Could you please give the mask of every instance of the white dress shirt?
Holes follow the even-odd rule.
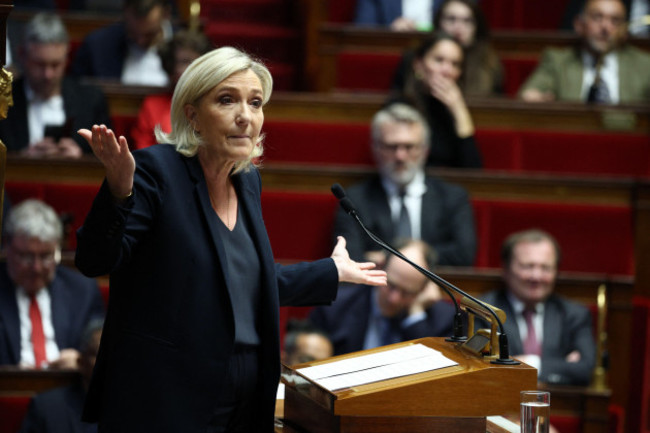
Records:
[[[404,203],[407,209],[411,226],[411,237],[414,239],[421,239],[421,226],[422,198],[426,191],[425,176],[423,171],[418,171],[411,182],[405,188]],[[387,178],[382,178],[382,184],[387,194],[392,220],[397,223],[401,210],[401,198],[399,194],[399,187]]]
[[[31,146],[43,140],[46,125],[53,125],[57,126],[65,124],[66,118],[62,95],[53,96],[46,100],[38,98],[25,80],[25,91],[27,102],[27,111],[29,135],[29,145]]]

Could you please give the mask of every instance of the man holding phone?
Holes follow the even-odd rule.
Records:
[[[82,154],[92,152],[86,142],[76,134],[76,130],[94,124],[110,124],[108,106],[101,90],[95,87],[80,84],[65,74],[69,50],[69,39],[67,31],[62,21],[58,16],[48,13],[38,13],[26,24],[19,54],[23,75],[13,84],[13,97],[14,105],[8,114],[7,120],[0,123],[0,138],[10,152],[18,151],[29,156],[79,158]]]

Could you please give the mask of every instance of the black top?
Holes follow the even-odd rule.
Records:
[[[231,302],[233,307],[235,322],[235,340],[236,344],[253,345],[260,345],[260,340],[258,329],[258,323],[260,296],[261,270],[259,258],[249,232],[249,228],[239,208],[237,212],[237,222],[231,232],[223,223],[218,225],[221,232],[225,250],[226,264],[229,270],[230,282],[235,289],[231,292],[232,296]]]

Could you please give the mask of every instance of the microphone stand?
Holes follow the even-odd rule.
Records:
[[[514,365],[520,364],[520,362],[510,358],[508,341],[503,324],[498,316],[490,306],[470,295],[434,273],[415,264],[390,245],[377,236],[365,226],[352,202],[346,195],[342,187],[337,183],[331,186],[332,193],[337,197],[342,208],[350,215],[351,215],[370,239],[384,249],[395,255],[412,266],[428,278],[440,286],[447,293],[454,303],[456,310],[453,327],[454,335],[446,339],[446,341],[455,342],[463,342],[467,340],[463,330],[462,315],[457,301],[450,291],[451,290],[473,301],[487,310],[494,318],[498,324],[500,332],[499,337],[499,358],[490,361],[495,364]]]

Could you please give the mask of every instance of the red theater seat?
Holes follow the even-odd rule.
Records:
[[[633,379],[630,384],[628,400],[628,406],[629,414],[627,426],[627,431],[633,433],[646,433],[650,424],[650,299],[646,298],[636,297],[633,301],[632,324],[631,330],[634,330],[634,336],[630,354],[630,374]]]
[[[521,167],[520,161],[521,155],[521,139],[518,131],[512,130],[503,130],[477,129],[475,135],[476,141],[482,156],[483,164],[483,168],[491,170],[496,170],[519,171]]]
[[[514,97],[516,96],[518,91],[521,86],[535,69],[538,63],[538,57],[506,56],[501,55],[501,60],[503,65],[505,81],[504,84],[504,91],[507,96]]]
[[[28,198],[35,198],[43,201],[52,206],[62,219],[66,230],[63,245],[64,249],[73,249],[77,246],[75,232],[82,224],[95,196],[99,189],[99,185],[91,184],[38,183],[26,182],[7,182],[5,187],[12,204],[14,205]]]
[[[338,54],[336,67],[337,75],[335,87],[340,90],[355,91],[365,91],[388,92],[394,75],[401,58],[401,54],[397,53],[385,53],[354,51],[345,51]]]
[[[76,248],[76,230],[82,225],[96,195],[99,189],[99,185],[91,184],[45,184],[45,192],[44,201],[52,206],[63,218],[68,230],[67,237],[67,244],[63,247],[72,250]]]
[[[264,160],[270,162],[280,162],[349,165],[374,166],[369,144],[370,140],[370,126],[366,123],[297,122],[289,121],[268,120],[262,128],[266,135],[265,141]]]
[[[30,396],[16,395],[2,395],[0,398],[0,433],[14,433],[18,431],[21,425],[31,398]]]
[[[13,206],[27,199],[32,198],[44,200],[45,190],[44,186],[45,185],[31,182],[25,182],[7,181],[5,184],[5,191]]]
[[[620,206],[547,203],[535,202],[491,201],[473,200],[473,204],[487,207],[484,224],[488,225],[488,230],[479,239],[479,259],[485,260],[481,254],[487,254],[487,261],[480,261],[480,266],[500,267],[500,246],[504,239],[513,232],[530,228],[539,228],[550,232],[559,242],[562,249],[561,271],[590,272],[630,275],[634,273],[634,238],[631,208]]]
[[[481,0],[479,4],[485,15],[491,29],[557,30],[559,27],[569,0],[550,0],[542,1],[520,0]]]
[[[576,173],[602,175],[646,176],[650,174],[650,139],[647,135],[619,133],[586,133],[547,131],[520,131],[522,145],[521,150],[521,169],[525,171],[542,171],[560,173]]]
[[[314,260],[327,257],[331,254],[332,246],[331,235],[337,201],[331,193],[309,193],[267,190],[262,192],[262,206],[264,219],[276,261],[284,261]]]

